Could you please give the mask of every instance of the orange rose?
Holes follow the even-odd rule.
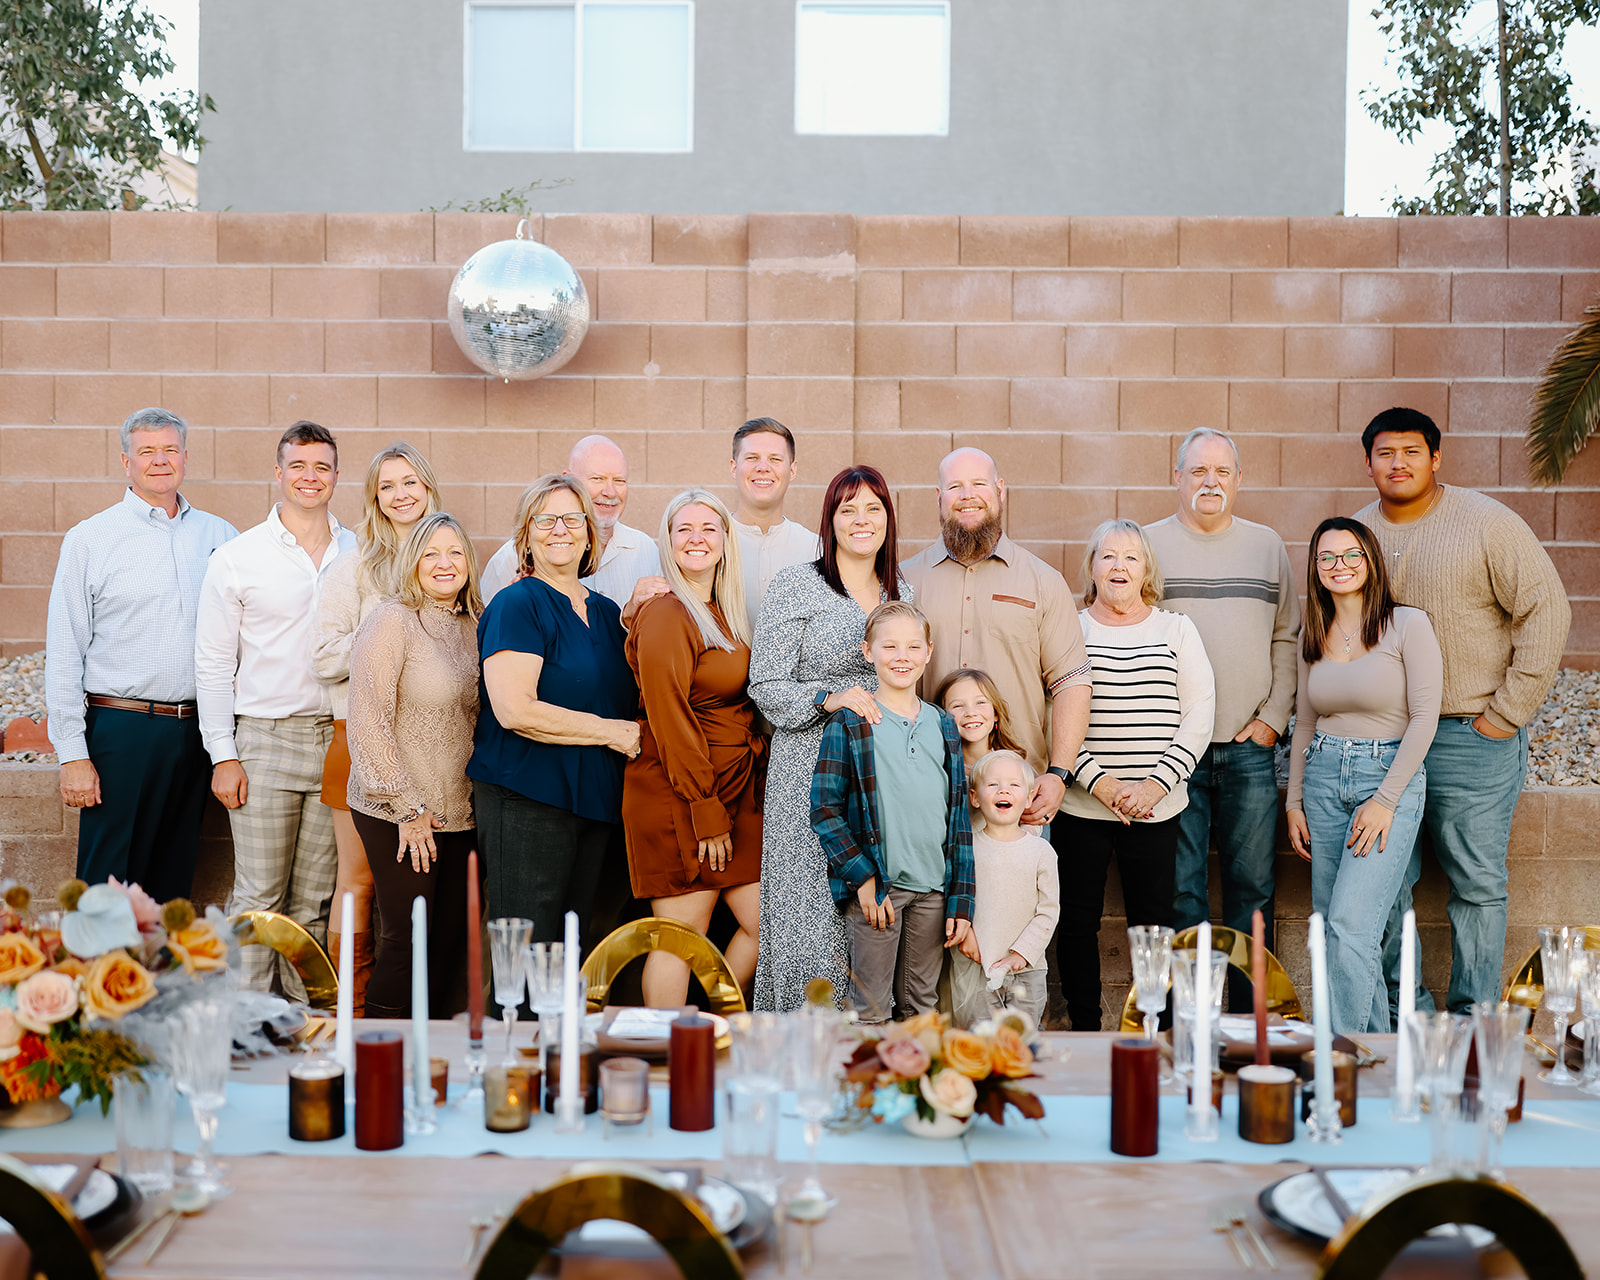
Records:
[[[87,974],[89,967],[87,963],[78,957],[69,955],[52,966],[53,971],[74,978],[80,978]]]
[[[115,1020],[151,1001],[157,994],[154,978],[144,967],[121,950],[114,950],[99,957],[94,961],[83,981],[83,1007],[92,1017]]]
[[[182,962],[187,973],[207,972],[226,968],[227,948],[210,923],[204,920],[198,920],[189,927],[168,935],[168,946]]]
[[[942,1047],[944,1059],[949,1067],[972,1080],[985,1079],[991,1072],[991,1054],[989,1044],[981,1037],[969,1031],[956,1029],[947,1031],[943,1035]]]
[[[25,934],[18,932],[9,932],[0,937],[0,984],[14,985],[33,975],[45,966],[46,958],[37,945]]]
[[[1002,1026],[994,1034],[992,1048],[993,1071],[1003,1076],[1014,1079],[1031,1076],[1034,1059],[1031,1050],[1018,1032],[1010,1026]]]
[[[930,1055],[936,1055],[940,1052],[942,1035],[949,1021],[942,1013],[930,1012],[907,1019],[898,1025],[903,1028],[905,1033],[920,1040]]]

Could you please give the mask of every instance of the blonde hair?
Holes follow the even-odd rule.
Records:
[[[403,604],[414,610],[421,609],[429,599],[423,590],[417,572],[421,560],[433,535],[444,527],[454,531],[461,541],[467,564],[467,582],[457,593],[455,607],[476,622],[482,614],[483,606],[479,588],[479,570],[473,543],[460,522],[448,512],[433,512],[416,522],[396,553],[394,564],[393,596]]]
[[[393,523],[379,508],[378,495],[381,469],[386,461],[401,460],[410,465],[427,490],[427,502],[423,517],[439,511],[438,485],[429,461],[406,441],[397,441],[373,456],[367,469],[363,489],[363,513],[356,531],[360,548],[358,572],[358,589],[365,593],[389,594],[394,561],[402,540]]]
[[[1085,607],[1093,604],[1098,595],[1093,576],[1094,562],[1106,537],[1117,532],[1132,534],[1138,538],[1145,565],[1145,574],[1141,589],[1141,599],[1145,604],[1155,606],[1164,596],[1164,580],[1154,551],[1143,529],[1137,522],[1127,519],[1111,519],[1101,523],[1092,533],[1082,562],[1082,576],[1085,583],[1083,602]]]
[[[978,760],[968,772],[968,787],[974,790],[984,781],[989,769],[996,764],[1008,761],[1016,763],[1021,768],[1025,785],[1031,788],[1037,777],[1037,772],[1024,756],[1014,750],[998,749],[989,752]]]
[[[925,615],[910,602],[899,600],[888,600],[879,604],[867,617],[864,630],[864,641],[871,642],[877,629],[890,620],[901,618],[915,621],[921,624],[926,642],[931,646],[931,627]]]
[[[544,504],[556,491],[566,490],[579,500],[584,517],[588,542],[580,562],[579,577],[591,577],[598,568],[602,553],[598,522],[590,496],[581,481],[572,475],[553,473],[541,477],[526,488],[518,500],[513,537],[518,567],[529,568],[530,539],[529,524],[532,516],[540,513]]]
[[[738,640],[748,647],[752,639],[745,598],[741,551],[728,510],[717,497],[705,489],[691,488],[676,495],[669,503],[661,519],[658,540],[662,573],[675,595],[697,624],[703,641],[709,647],[733,651]],[[678,564],[672,548],[671,529],[676,516],[689,505],[702,505],[718,516],[723,536],[723,552],[712,579],[711,599],[721,607],[731,637],[718,624],[709,606],[694,590]]]

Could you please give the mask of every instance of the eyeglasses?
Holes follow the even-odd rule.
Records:
[[[1328,570],[1333,568],[1341,559],[1346,566],[1355,567],[1359,565],[1364,561],[1366,552],[1359,548],[1351,548],[1340,554],[1325,552],[1320,553],[1316,556],[1315,561],[1319,569]]]
[[[576,530],[584,527],[587,519],[582,511],[559,515],[544,513],[532,516],[529,523],[542,532],[547,532],[553,529],[559,520],[568,530]]]

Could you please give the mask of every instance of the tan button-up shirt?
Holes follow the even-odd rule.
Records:
[[[1049,766],[1049,701],[1060,688],[1092,685],[1092,673],[1073,595],[1061,574],[1003,534],[989,557],[967,567],[950,557],[941,539],[899,567],[903,578],[913,587],[915,602],[929,620],[933,635],[933,654],[920,688],[928,700],[946,673],[962,667],[974,667],[989,673],[1006,704],[1014,736],[1038,771]]]

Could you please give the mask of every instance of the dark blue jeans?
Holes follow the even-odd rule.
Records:
[[[1249,933],[1254,910],[1260,909],[1265,917],[1267,947],[1273,948],[1274,844],[1279,804],[1273,749],[1250,741],[1213,743],[1201,758],[1188,784],[1189,803],[1178,817],[1174,926],[1181,931],[1209,918],[1208,855],[1215,836],[1222,881],[1222,924]]]

